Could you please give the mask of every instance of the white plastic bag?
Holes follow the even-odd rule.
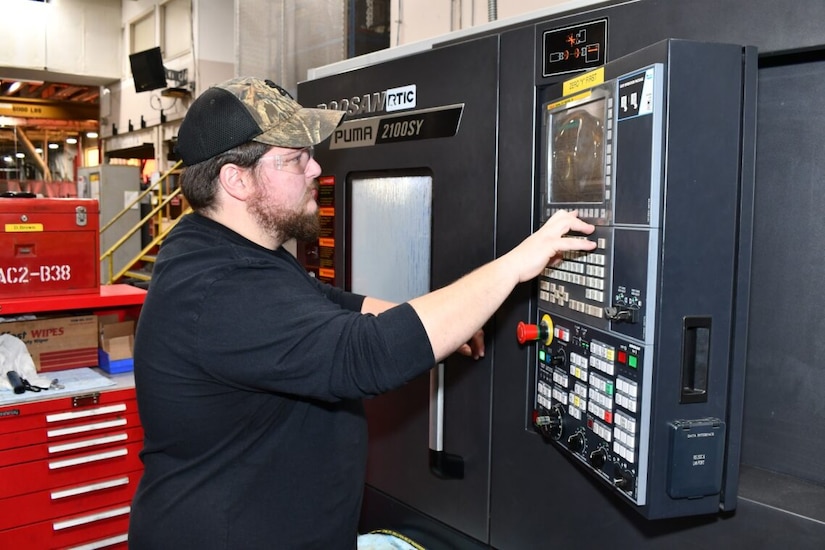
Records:
[[[12,386],[8,379],[7,373],[10,371],[16,371],[22,379],[27,380],[32,386],[49,387],[51,380],[38,374],[33,360],[24,342],[18,338],[10,334],[2,334],[0,337],[0,390],[12,391]]]

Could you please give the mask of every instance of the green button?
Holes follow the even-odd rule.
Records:
[[[544,362],[545,362],[545,356],[546,358],[545,351],[540,349],[538,353],[539,361]]]
[[[629,366],[633,368],[637,368],[637,357],[632,355],[630,355],[628,361]]]
[[[607,382],[605,390],[607,395],[613,395],[614,391],[614,386],[612,382]]]

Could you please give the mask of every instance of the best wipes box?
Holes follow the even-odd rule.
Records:
[[[0,334],[12,334],[25,343],[38,372],[42,372],[83,367],[96,367],[98,363],[97,348],[98,325],[97,316],[93,315],[54,317],[0,323]]]
[[[120,321],[103,316],[100,319],[100,334],[99,367],[110,374],[133,371],[133,355],[135,324],[134,320]]]

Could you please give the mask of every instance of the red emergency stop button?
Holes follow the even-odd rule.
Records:
[[[540,327],[536,324],[528,324],[520,321],[517,326],[517,339],[520,344],[525,344],[526,342],[537,341],[540,337]]]
[[[520,344],[524,344],[528,342],[537,341],[542,341],[549,346],[553,338],[553,322],[551,318],[548,314],[544,314],[539,324],[532,324],[519,322],[517,326],[517,339]]]
[[[549,344],[552,339],[552,322],[547,315],[539,324],[531,324],[520,322],[517,327],[517,339],[520,344],[539,340]]]

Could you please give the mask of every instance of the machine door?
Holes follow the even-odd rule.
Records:
[[[448,284],[494,257],[495,195],[497,186],[496,163],[498,40],[490,37],[299,84],[299,101],[306,106],[320,105],[349,110],[346,118],[331,139],[318,147],[316,155],[322,167],[320,200],[323,238],[299,247],[299,259],[318,277],[351,290],[386,300],[403,301]],[[420,517],[429,517],[483,542],[488,536],[490,414],[492,362],[489,346],[487,357],[478,361],[454,355],[426,374],[393,391],[365,402],[370,430],[367,500],[376,494]],[[364,514],[362,529],[402,528],[407,519],[389,520]]]

